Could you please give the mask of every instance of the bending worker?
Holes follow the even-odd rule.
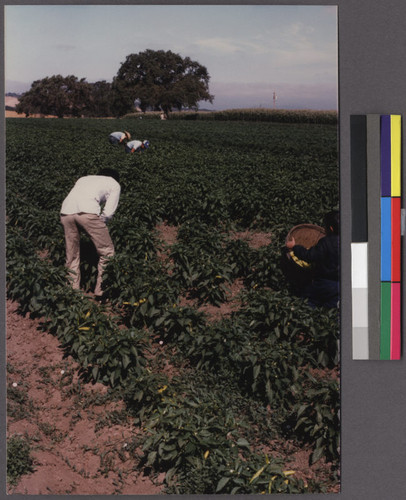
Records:
[[[118,171],[108,168],[104,168],[96,175],[90,175],[79,178],[76,183],[63,202],[61,209],[61,222],[64,228],[66,248],[66,265],[70,272],[72,286],[75,290],[80,288],[80,227],[90,236],[99,257],[97,281],[94,292],[96,297],[102,297],[102,274],[108,258],[114,256],[114,247],[106,223],[114,214],[118,205],[121,190]],[[103,203],[105,208],[100,209]]]
[[[294,238],[286,243],[286,247],[293,250],[295,256],[304,261],[314,264],[315,268],[315,276],[311,283],[305,286],[301,291],[301,296],[309,299],[309,305],[314,306],[337,307],[340,294],[339,288],[340,270],[339,237],[339,211],[332,211],[325,215],[324,222],[326,236],[320,239],[316,245],[308,249],[300,245],[296,245]]]
[[[129,142],[125,145],[125,149],[126,153],[129,153],[140,152],[148,148],[150,144],[148,140],[141,141],[137,140],[134,140]]]
[[[125,131],[123,132],[114,132],[109,135],[109,139],[110,143],[114,145],[123,144],[131,139],[131,135],[129,132]]]

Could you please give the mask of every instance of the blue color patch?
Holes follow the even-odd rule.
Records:
[[[391,197],[381,197],[381,281],[391,281],[391,252],[392,248],[391,241]]]

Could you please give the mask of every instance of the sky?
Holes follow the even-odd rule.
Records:
[[[100,80],[111,82],[128,55],[138,53],[147,49],[171,51],[196,61],[206,67],[210,76],[209,90],[215,97],[213,103],[205,102],[199,105],[205,109],[224,109],[257,107],[287,109],[338,109],[338,70],[337,11],[336,6],[220,5],[9,5],[5,7],[5,91],[19,93],[29,90],[32,82],[53,75],[74,75],[91,83]]]

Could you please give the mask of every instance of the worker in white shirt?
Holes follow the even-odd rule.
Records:
[[[148,148],[150,144],[148,140],[141,141],[137,140],[132,140],[134,141],[127,142],[125,146],[125,150],[127,154],[128,153],[140,152]]]
[[[60,213],[65,235],[66,251],[66,265],[72,276],[72,286],[75,290],[80,288],[80,238],[79,227],[86,231],[94,244],[99,257],[97,281],[94,292],[96,297],[102,297],[102,274],[108,258],[114,256],[114,247],[106,223],[114,214],[118,205],[121,190],[118,172],[113,169],[105,168],[96,175],[90,175],[79,178],[76,183],[63,202]],[[104,204],[103,209],[100,207]]]
[[[114,145],[123,144],[124,144],[131,139],[131,134],[127,131],[122,132],[118,131],[119,132],[114,132],[109,135],[109,142]]]

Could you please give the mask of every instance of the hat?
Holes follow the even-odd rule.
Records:
[[[143,143],[144,147],[147,148],[149,147],[150,143],[148,140],[144,140]]]
[[[128,131],[124,131],[124,133],[126,136],[129,141],[131,139],[131,135]]]

